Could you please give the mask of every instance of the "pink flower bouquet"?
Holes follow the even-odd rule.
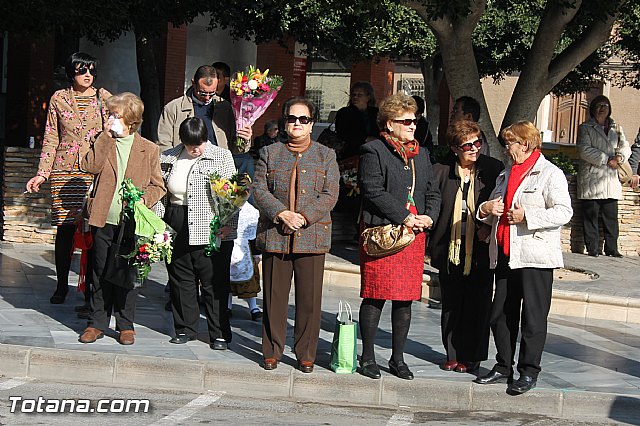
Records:
[[[263,72],[250,65],[245,71],[237,72],[234,76],[230,83],[231,104],[236,118],[236,130],[241,129],[246,126],[251,126],[266,110],[277,95],[283,84],[283,78],[280,76],[268,74],[268,69]],[[243,153],[245,151],[247,142],[241,138],[237,138],[236,145]]]

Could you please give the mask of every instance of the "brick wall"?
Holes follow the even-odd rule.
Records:
[[[378,103],[385,98],[389,96],[393,93],[393,75],[395,67],[394,63],[387,59],[382,59],[378,62],[371,60],[370,62],[353,64],[351,70],[351,85],[356,82],[361,81],[367,81],[372,84],[376,97]]]
[[[51,219],[50,214],[51,202],[49,182],[45,182],[41,187],[40,192],[36,194],[23,194],[26,182],[36,174],[40,150],[12,147],[6,147],[4,151],[4,159],[3,170],[4,174],[3,191],[3,204],[2,208],[3,220],[3,240],[13,242],[50,243],[54,240],[56,228],[51,226]]]

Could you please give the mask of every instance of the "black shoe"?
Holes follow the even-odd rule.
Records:
[[[377,364],[373,359],[368,361],[361,362],[360,373],[365,376],[374,379],[381,379],[381,373],[379,368]]]
[[[91,312],[89,311],[79,311],[81,312],[77,312],[77,318],[82,319],[91,319]]]
[[[623,256],[622,254],[616,251],[617,252],[607,253],[606,256],[618,258],[622,258]]]
[[[210,348],[214,350],[226,350],[228,349],[228,345],[226,341],[223,339],[216,339],[211,345],[210,343]]]
[[[391,373],[396,376],[402,379],[409,380],[413,380],[414,377],[412,372],[409,369],[406,363],[403,361],[396,362],[391,359],[388,364]]]
[[[59,291],[61,290],[56,290],[50,299],[50,303],[53,304],[60,304],[64,303],[65,300],[68,293],[68,288],[67,290]]]
[[[599,255],[599,253],[597,252],[588,252],[588,256],[594,257],[598,257]]]
[[[90,304],[88,303],[84,303],[86,304],[76,306],[74,307],[74,311],[77,312],[83,312],[85,311],[90,312]]]
[[[496,371],[494,367],[489,373],[484,376],[478,377],[474,380],[475,383],[482,384],[507,383],[510,376],[510,374],[504,374]]]
[[[171,338],[169,342],[175,344],[186,344],[187,342],[196,340],[196,336],[189,336],[185,334],[177,334],[175,337]]]
[[[510,389],[512,393],[518,394],[522,394],[534,388],[536,385],[537,379],[529,376],[521,375],[518,380],[513,383]]]
[[[251,312],[251,317],[252,321],[258,321],[262,319],[263,315],[263,313],[259,310],[255,310]]]

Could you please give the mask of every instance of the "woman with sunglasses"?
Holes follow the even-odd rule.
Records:
[[[376,258],[368,256],[363,250],[362,237],[360,242],[361,302],[359,317],[363,348],[361,359],[361,374],[378,380],[382,376],[375,359],[374,346],[381,313],[386,300],[392,300],[392,354],[388,364],[391,373],[403,379],[412,380],[413,375],[404,360],[404,347],[407,339],[411,318],[411,302],[421,298],[422,281],[426,238],[425,233],[438,218],[440,207],[440,196],[427,150],[420,147],[414,136],[417,106],[415,100],[409,96],[399,93],[386,99],[381,103],[377,121],[382,131],[379,138],[362,145],[359,166],[359,182],[362,192],[362,206],[361,229],[390,224],[398,225],[402,224],[412,229],[416,236],[412,244],[395,254]]]
[[[317,107],[305,98],[297,97],[288,100],[282,109],[288,140],[284,143],[275,143],[261,149],[259,159],[257,163],[253,188],[255,203],[261,214],[258,225],[256,243],[263,254],[263,310],[262,347],[265,370],[274,370],[283,355],[286,338],[289,294],[293,274],[295,289],[295,322],[293,350],[298,361],[298,370],[310,374],[313,370],[320,328],[322,291],[325,255],[331,247],[331,212],[337,200],[339,187],[339,174],[334,151],[312,140],[310,134],[317,115]]]
[[[71,84],[68,88],[55,91],[49,103],[42,149],[37,174],[27,182],[26,189],[29,193],[38,192],[42,184],[48,179],[50,180],[52,201],[52,225],[57,227],[55,242],[55,259],[57,279],[57,287],[49,301],[53,304],[60,304],[64,302],[68,292],[68,278],[71,262],[71,253],[76,222],[82,209],[84,197],[93,179],[93,175],[79,170],[79,160],[88,152],[90,139],[102,132],[108,116],[105,102],[111,95],[106,89],[93,87],[97,73],[97,59],[85,53],[77,52],[69,57],[65,67],[66,75]]]
[[[442,294],[441,333],[447,359],[441,368],[446,371],[469,372],[477,370],[481,361],[487,359],[489,339],[489,318],[491,307],[493,272],[489,267],[489,250],[488,237],[492,228],[475,220],[476,207],[486,201],[494,188],[496,179],[504,166],[500,161],[480,153],[482,143],[480,127],[475,123],[467,120],[453,121],[447,129],[446,139],[452,155],[445,157],[441,164],[434,164],[434,171],[442,199],[439,219],[430,235],[429,246],[431,257],[431,265],[439,271],[439,281]]]
[[[582,203],[584,239],[588,256],[596,257],[602,254],[599,233],[599,218],[602,217],[602,225],[604,237],[604,254],[613,257],[623,257],[618,248],[619,225],[618,220],[618,200],[622,200],[622,186],[618,178],[617,168],[619,163],[627,162],[631,154],[631,149],[622,129],[611,117],[611,102],[605,95],[599,95],[594,98],[589,107],[590,118],[579,126],[577,145],[580,162],[577,177],[577,194]]]
[[[495,270],[495,288],[490,319],[490,323],[497,351],[496,363],[490,372],[474,380],[478,384],[512,383],[508,391],[512,394],[522,394],[535,387],[547,333],[547,318],[551,303],[553,276],[553,269],[563,267],[563,257],[561,247],[561,229],[572,217],[571,199],[565,174],[541,154],[542,143],[539,130],[529,121],[520,121],[502,130],[500,136],[505,142],[505,151],[513,164],[498,175],[495,187],[488,200],[477,206],[476,218],[492,226],[489,254],[491,268]],[[518,332],[521,336],[517,366],[520,377],[513,382],[513,368]]]

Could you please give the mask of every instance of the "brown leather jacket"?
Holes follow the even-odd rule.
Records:
[[[103,132],[92,144],[88,152],[82,160],[80,166],[82,170],[95,175],[94,186],[87,200],[87,210],[89,217],[89,224],[98,227],[104,227],[113,196],[116,190],[117,170],[116,141],[107,132]],[[157,145],[135,133],[134,139],[125,173],[125,178],[131,178],[136,187],[144,191],[143,199],[146,206],[150,208],[154,205],[165,195],[166,191],[161,171],[159,159],[159,149]]]

